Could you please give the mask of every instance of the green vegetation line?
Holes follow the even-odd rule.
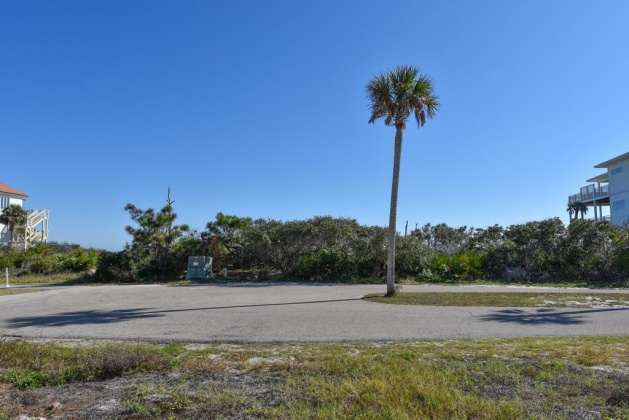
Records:
[[[30,293],[40,291],[38,290],[24,290],[6,289],[0,289],[0,296],[12,295],[17,294]]]
[[[366,301],[381,303],[405,305],[444,306],[474,306],[497,307],[579,307],[584,308],[629,306],[629,294],[609,293],[578,294],[574,293],[503,293],[493,292],[489,293],[441,292],[416,292],[410,293],[401,292],[392,297],[386,297],[381,294],[371,294],[364,297]]]

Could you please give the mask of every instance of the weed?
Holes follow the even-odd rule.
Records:
[[[217,345],[196,349],[178,346],[112,344],[78,349],[52,344],[0,341],[0,379],[21,388],[49,385],[45,393],[54,393],[54,385],[65,382],[78,382],[151,371],[150,375],[143,374],[118,400],[124,401],[122,414],[139,417],[216,418],[409,418],[568,418],[595,417],[626,418],[629,414],[629,393],[626,370],[629,365],[629,337],[571,337],[543,338],[535,337],[520,339],[436,341],[386,343],[238,345]],[[16,404],[26,407],[37,403],[36,390],[10,391],[29,398],[0,398],[0,412],[11,418],[18,415]],[[36,363],[27,355],[36,355]]]
[[[147,405],[144,404],[137,400],[127,400],[123,402],[123,406],[127,409],[130,414],[134,414],[140,416],[146,416],[150,414],[150,411]]]
[[[41,372],[26,368],[24,369],[15,369],[4,375],[1,380],[14,384],[15,387],[19,389],[24,389],[32,387],[39,387],[49,385],[52,381],[47,375]]]

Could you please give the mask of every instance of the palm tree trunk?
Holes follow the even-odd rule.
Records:
[[[395,293],[395,255],[396,233],[397,202],[398,196],[399,176],[403,136],[401,127],[396,127],[396,131],[394,151],[394,159],[390,211],[389,223],[388,242],[387,279],[387,291],[386,296],[393,296]]]

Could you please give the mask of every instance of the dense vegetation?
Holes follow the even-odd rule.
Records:
[[[18,250],[7,247],[0,247],[0,269],[9,268],[11,275],[47,274],[64,273],[77,273],[95,269],[97,265],[101,251],[83,248],[78,245],[52,242],[47,244],[38,244],[26,250]]]
[[[304,220],[282,221],[271,219],[254,219],[218,213],[215,221],[209,222],[203,231],[190,230],[186,225],[174,225],[176,217],[169,198],[167,205],[157,213],[153,209],[141,210],[130,204],[126,208],[137,227],[126,227],[133,239],[123,251],[106,254],[101,258],[96,275],[99,281],[136,281],[146,279],[183,277],[189,255],[208,255],[213,257],[216,272],[227,266],[231,270],[248,272],[253,277],[267,280],[272,273],[286,279],[324,281],[341,281],[351,279],[385,279],[387,231],[384,227],[361,225],[354,219],[325,216]],[[572,282],[625,284],[629,273],[629,228],[585,220],[574,220],[566,227],[559,218],[501,227],[497,225],[486,228],[450,227],[444,224],[426,225],[396,239],[396,275],[400,278],[410,278],[420,281],[433,282],[487,279],[523,282]]]
[[[353,219],[324,216],[304,220],[282,221],[271,219],[254,219],[218,213],[203,231],[191,230],[185,225],[175,225],[176,215],[173,211],[172,202],[158,212],[139,209],[130,204],[126,208],[137,227],[126,227],[133,240],[122,251],[113,253],[81,248],[77,245],[53,243],[36,245],[25,251],[0,246],[0,268],[8,267],[12,276],[35,274],[77,273],[96,269],[96,280],[106,282],[132,282],[161,279],[176,279],[184,276],[187,264],[187,257],[191,255],[208,255],[213,257],[213,267],[217,273],[227,266],[231,273],[243,273],[248,277],[263,280],[274,278],[309,281],[385,280],[387,264],[387,228],[362,225]],[[425,282],[472,281],[482,279],[520,282],[575,283],[626,285],[629,278],[629,227],[619,227],[589,220],[573,220],[567,227],[557,218],[503,227],[496,225],[484,229],[427,224],[397,238],[396,251],[396,277]]]

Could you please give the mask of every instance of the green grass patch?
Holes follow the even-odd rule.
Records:
[[[10,276],[9,281],[11,285],[80,285],[95,284],[94,275],[88,271],[83,273],[67,273],[45,274],[27,274],[16,276]]]
[[[2,339],[0,345],[0,382],[10,384],[20,389],[50,385],[58,385],[70,382],[76,382],[108,379],[127,374],[166,368],[172,358],[169,351],[157,351],[153,348],[139,345],[122,344],[88,347],[70,347],[48,344],[35,344],[19,340],[10,340]]]
[[[119,400],[119,407],[112,417],[157,418],[489,418],[493,419],[560,418],[627,418],[629,414],[629,337],[561,337],[488,340],[450,340],[385,343],[237,345],[121,344],[82,346],[0,340],[0,384],[8,398],[0,401],[0,418],[43,412],[34,409],[38,399],[25,393],[47,385],[46,395],[53,400],[57,384],[75,383],[80,390],[89,382],[129,377],[126,387],[114,396],[107,394],[114,386],[99,387],[104,401]],[[69,400],[66,384],[64,407],[77,407],[85,397],[81,392],[75,400]],[[68,410],[57,415],[73,417]],[[89,407],[99,405],[94,401],[87,401]]]
[[[381,294],[371,294],[364,297],[366,301],[381,303],[405,305],[444,306],[474,306],[497,307],[575,307],[584,308],[629,306],[629,294],[611,293],[532,293],[470,292],[399,292],[392,297],[386,297]]]
[[[594,281],[572,281],[563,279],[549,280],[538,280],[530,281],[507,279],[494,279],[490,278],[482,279],[468,279],[452,278],[436,279],[429,281],[411,277],[396,279],[396,283],[403,285],[420,285],[424,284],[443,285],[459,285],[466,286],[470,285],[489,286],[512,286],[535,287],[550,287],[573,288],[600,289],[605,289],[624,288],[629,287],[629,283],[627,280],[609,281],[606,282],[602,281],[598,282]],[[380,279],[380,283],[386,284],[386,281]]]
[[[0,289],[0,296],[12,295],[19,294],[36,292],[39,290],[23,290],[17,289],[19,290],[13,289]]]

